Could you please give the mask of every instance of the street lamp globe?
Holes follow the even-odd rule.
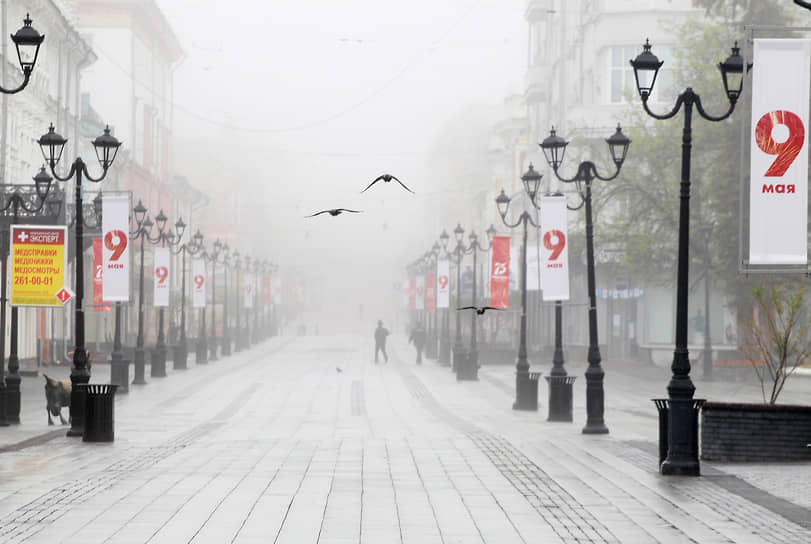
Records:
[[[450,237],[444,228],[439,238],[442,245],[443,249],[447,251],[447,247],[448,243]]]
[[[38,141],[45,161],[50,165],[51,169],[55,168],[60,159],[67,140],[58,133],[56,133],[53,124],[51,123],[47,133],[40,137]]]
[[[486,231],[486,233],[488,241],[488,245],[493,242],[492,241],[492,240],[496,233],[496,229],[494,227],[492,223]]]
[[[533,202],[534,201],[543,175],[534,170],[534,166],[530,163],[528,170],[521,177],[525,190]]]
[[[135,215],[136,225],[142,225],[144,221],[145,215],[147,211],[143,204],[140,198],[133,210]]]
[[[181,217],[175,224],[175,230],[178,240],[182,238],[185,231],[186,225],[183,221]]]
[[[45,36],[38,33],[31,25],[32,21],[27,13],[24,24],[11,38],[16,48],[19,62],[24,74],[29,75],[33,70],[38,56],[38,52]]]
[[[110,134],[110,126],[106,126],[103,134],[99,136],[92,142],[99,162],[103,169],[106,170],[111,166],[116,156],[118,150],[121,144],[115,137]]]
[[[145,233],[148,235],[151,233],[152,228],[154,224],[150,218],[146,217],[142,224],[142,228],[143,228]]]
[[[454,230],[455,240],[456,238],[457,243],[461,243],[464,232],[464,229],[462,228],[460,223],[458,223],[456,228]]]
[[[620,124],[618,123],[616,131],[613,135],[606,139],[612,159],[617,167],[620,168],[625,160],[631,140],[625,136],[622,132]]]
[[[506,194],[503,188],[495,201],[496,202],[498,211],[503,220],[506,216],[510,202],[510,198]]]
[[[158,215],[156,218],[157,225],[160,233],[163,233],[168,219],[164,214],[163,210],[161,209]]]
[[[550,135],[541,142],[540,146],[548,163],[553,170],[557,170],[562,162],[565,152],[565,150],[569,142],[557,135],[554,127],[554,125],[550,131]]]
[[[651,46],[647,38],[642,51],[635,59],[630,61],[633,68],[638,91],[643,102],[646,102],[653,89],[658,71],[663,63],[651,51]]]
[[[719,67],[721,71],[724,87],[727,95],[730,102],[736,102],[742,91],[743,81],[744,63],[736,40],[732,49],[731,55],[723,62],[719,63]]]
[[[42,199],[46,197],[49,192],[52,178],[46,171],[44,165],[41,169],[33,178],[37,195]]]

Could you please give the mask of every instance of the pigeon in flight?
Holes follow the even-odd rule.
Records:
[[[486,310],[490,309],[491,310],[502,310],[502,308],[491,307],[489,306],[484,306],[480,308],[475,306],[469,306],[465,307],[461,307],[456,309],[458,310],[462,310],[471,309],[475,310],[478,315],[482,315],[484,314]]]
[[[305,217],[305,218],[314,217],[322,214],[327,213],[334,217],[339,215],[344,212],[357,213],[361,213],[361,210],[356,210],[340,208],[324,210]]]
[[[368,185],[361,193],[365,192],[367,190],[371,187],[376,183],[381,180],[387,183],[393,180],[397,181],[402,187],[413,194],[415,192],[410,189],[402,182],[394,176],[389,174],[384,174],[379,176]]]
[[[336,366],[336,372],[341,373],[343,372],[343,369],[339,367]]]

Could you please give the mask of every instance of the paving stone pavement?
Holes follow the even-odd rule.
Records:
[[[658,430],[651,398],[665,388],[656,369],[616,370],[607,365],[606,394],[608,436],[581,435],[584,420],[583,391],[575,392],[575,423],[547,423],[542,390],[540,412],[513,412],[512,369],[505,367],[483,367],[479,382],[457,382],[449,370],[429,360],[417,367],[403,338],[391,338],[390,363],[375,365],[369,339],[351,336],[276,338],[230,357],[155,380],[116,399],[115,443],[89,444],[46,426],[41,402],[25,401],[38,411],[13,428],[0,428],[0,542],[159,543],[485,543],[646,543],[811,542],[811,511],[790,493],[780,499],[766,490],[769,471],[789,472],[802,485],[810,480],[810,465],[747,467],[745,479],[721,465],[701,465],[705,475],[697,478],[665,478],[656,473],[655,437]],[[739,385],[713,384],[713,391],[742,395]],[[582,366],[570,365],[570,373],[582,376]],[[106,378],[100,365],[92,381]],[[802,388],[788,395],[804,395]]]

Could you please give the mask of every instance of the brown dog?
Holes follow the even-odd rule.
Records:
[[[58,417],[63,425],[67,423],[61,412],[61,407],[69,407],[72,387],[70,379],[61,380],[57,380],[43,374],[46,380],[45,388],[46,402],[46,410],[48,414],[48,425],[54,425],[51,416]]]

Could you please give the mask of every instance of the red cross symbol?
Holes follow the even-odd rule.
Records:
[[[22,242],[24,243],[29,237],[29,236],[25,231],[21,231],[18,236],[18,239]]]

